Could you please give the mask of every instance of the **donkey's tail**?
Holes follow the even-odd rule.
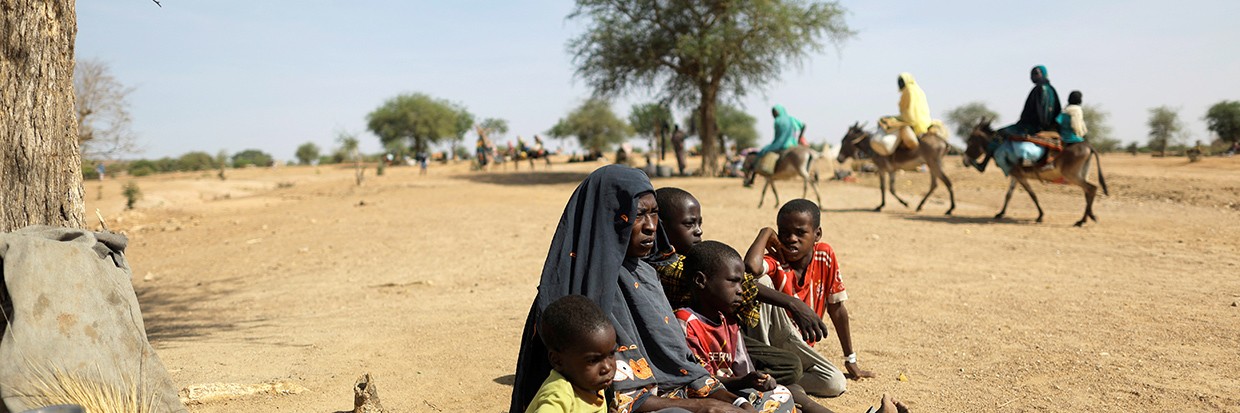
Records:
[[[1098,179],[1101,186],[1105,195],[1109,196],[1109,192],[1105,181],[1102,169],[1100,160],[1099,153],[1096,149],[1091,148],[1091,151],[1094,158],[1098,173]]]

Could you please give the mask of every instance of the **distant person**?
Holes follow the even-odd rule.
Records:
[[[679,124],[674,125],[672,134],[670,139],[677,162],[678,170],[678,174],[682,176],[685,175],[686,163],[687,163],[685,145],[686,133],[680,129]]]
[[[101,163],[97,163],[95,168],[98,175],[98,180],[103,181],[106,174],[106,170],[105,166]]]
[[[777,230],[768,227],[761,230],[745,256],[746,270],[760,276],[759,282],[809,306],[819,318],[828,317],[833,324],[844,355],[844,366],[855,379],[874,377],[874,374],[861,368],[852,342],[849,315],[844,303],[848,296],[843,284],[838,261],[830,245],[821,241],[820,210],[816,203],[803,199],[797,199],[784,204],[777,216]],[[797,325],[782,308],[764,304],[757,327],[745,329],[747,335],[769,345],[794,352],[800,357],[806,373],[798,383],[809,393],[821,397],[834,397],[844,393],[846,386],[845,375],[815,349],[813,339],[805,339],[797,329]]]
[[[781,105],[775,105],[772,109],[772,114],[774,118],[774,137],[772,142],[761,149],[755,168],[769,175],[773,172],[780,155],[786,150],[796,146],[799,140],[803,139],[806,128],[806,124],[787,114],[787,110]],[[745,181],[745,186],[751,186],[754,179],[754,173],[749,172]]]
[[[1082,103],[1082,93],[1079,91],[1072,91],[1068,98],[1068,106],[1064,107],[1062,112],[1057,118],[1060,134],[1062,141],[1065,145],[1076,143],[1083,142],[1088,132],[1083,112]]]
[[[1029,93],[1020,117],[1017,123],[1003,128],[998,131],[1004,137],[1031,135],[1044,131],[1059,131],[1060,127],[1056,120],[1062,111],[1061,105],[1057,92],[1049,81],[1046,67],[1040,65],[1031,69],[1030,78],[1035,86]]]
[[[616,369],[617,335],[606,314],[588,298],[580,295],[568,295],[549,304],[542,316],[539,333],[548,351],[548,358],[552,369],[525,410],[526,413],[603,413],[608,411],[604,390],[611,385]]]
[[[901,96],[899,103],[900,116],[891,116],[880,119],[879,124],[886,132],[895,134],[898,138],[900,145],[910,149],[917,149],[919,145],[919,138],[928,132],[932,124],[929,105],[925,94],[910,73],[901,73],[898,77],[897,83]]]
[[[430,156],[427,152],[423,151],[418,151],[415,156],[415,161],[418,165],[420,169],[420,175],[426,175],[428,170],[428,165]]]

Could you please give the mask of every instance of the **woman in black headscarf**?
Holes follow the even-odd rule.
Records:
[[[549,250],[536,297],[526,323],[519,356],[510,412],[523,412],[550,371],[546,347],[537,334],[537,323],[543,309],[556,300],[570,294],[584,295],[599,305],[610,317],[617,334],[617,372],[613,387],[621,411],[754,411],[752,405],[723,388],[697,361],[686,344],[684,333],[667,301],[654,268],[643,259],[658,261],[661,256],[674,256],[666,235],[658,225],[658,212],[653,188],[645,174],[637,169],[619,165],[610,165],[596,170],[577,187],[565,208]]]

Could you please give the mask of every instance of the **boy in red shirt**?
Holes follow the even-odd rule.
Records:
[[[780,387],[770,375],[756,370],[747,351],[736,316],[744,301],[740,295],[743,276],[743,265],[740,255],[729,246],[715,241],[705,241],[691,247],[684,257],[684,274],[692,280],[691,304],[674,312],[685,331],[688,346],[707,370],[732,392],[746,396],[760,412],[780,411],[790,398],[807,413],[827,413],[831,412],[811,399],[800,386],[791,383]]]
[[[852,344],[847,310],[844,304],[847,294],[841,279],[837,260],[831,247],[821,242],[820,211],[817,205],[805,199],[797,199],[784,204],[777,216],[778,231],[768,227],[761,230],[745,257],[746,269],[752,273],[766,275],[758,281],[773,287],[781,297],[764,297],[776,302],[780,300],[798,300],[811,307],[821,319],[824,314],[830,318],[834,326],[844,354],[845,366],[850,376],[855,379],[874,377],[873,373],[860,369]],[[802,338],[794,321],[780,308],[764,304],[758,327],[746,329],[746,335],[773,346],[793,351],[800,356],[807,370],[800,383],[809,394],[824,397],[834,397],[844,392],[846,385],[844,374],[814,349],[814,341]],[[759,290],[760,295],[770,290]]]

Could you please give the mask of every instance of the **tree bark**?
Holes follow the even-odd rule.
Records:
[[[717,143],[716,137],[718,130],[716,115],[717,101],[717,88],[707,87],[701,88],[701,100],[699,108],[699,115],[700,123],[699,128],[702,145],[702,165],[699,175],[708,177],[716,176],[718,172]]]
[[[73,75],[76,28],[75,2],[67,0],[0,0],[0,136],[0,232],[7,232],[30,225],[39,224],[83,228],[84,207],[81,166],[74,109]]]

